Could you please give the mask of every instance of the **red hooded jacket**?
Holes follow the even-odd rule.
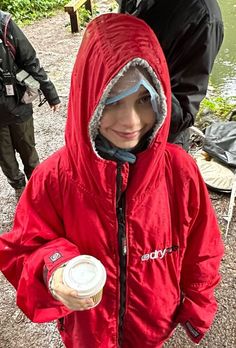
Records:
[[[12,231],[0,236],[0,268],[7,278],[17,288],[17,304],[33,322],[45,322],[60,318],[59,330],[67,348],[126,348],[161,347],[178,323],[184,324],[189,336],[198,343],[211,324],[217,308],[213,292],[220,278],[218,272],[219,264],[223,251],[222,243],[214,212],[205,186],[194,161],[179,146],[166,144],[169,126],[171,97],[169,77],[165,58],[154,34],[144,22],[128,15],[108,14],[96,18],[88,26],[78,54],[72,76],[66,133],[66,145],[36,168],[19,202]],[[132,61],[136,64],[146,65],[160,83],[164,95],[163,118],[155,135],[146,150],[138,154],[136,163],[119,165],[114,161],[106,160],[97,155],[91,140],[91,124],[98,123],[97,116],[102,108],[102,101],[106,95],[107,87],[120,71]],[[43,279],[43,268],[48,268],[48,279],[57,267],[79,254],[87,254],[98,258],[106,268],[107,278],[101,303],[93,309],[85,311],[71,311],[52,297]],[[121,241],[118,237],[119,223],[116,199],[123,192],[124,202],[122,215],[124,231]],[[125,240],[127,252],[122,254],[121,244]],[[118,184],[118,177],[123,180]]]

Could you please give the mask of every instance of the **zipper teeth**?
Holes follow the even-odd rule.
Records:
[[[124,314],[126,303],[126,254],[127,250],[126,239],[125,229],[124,206],[124,196],[122,196],[122,177],[121,173],[122,169],[122,164],[118,162],[117,175],[117,203],[116,207],[117,211],[118,231],[119,254],[120,260],[119,264],[120,268],[120,295],[119,310],[118,333],[118,346],[122,346],[123,332],[123,328]]]
[[[116,208],[118,208],[118,204],[120,200],[121,196],[122,188],[122,174],[121,176],[122,168],[122,164],[119,164],[118,162],[117,175],[117,191],[116,204]]]
[[[127,254],[127,241],[125,237],[123,237],[122,240],[122,250],[123,256]]]

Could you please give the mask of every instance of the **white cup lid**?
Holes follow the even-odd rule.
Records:
[[[64,269],[63,276],[63,282],[68,286],[78,291],[79,295],[82,297],[87,297],[96,295],[103,287],[105,283],[106,279],[106,271],[104,267],[100,261],[92,256],[88,255],[80,255],[70,260],[67,264]]]

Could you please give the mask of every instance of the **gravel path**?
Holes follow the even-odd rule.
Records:
[[[56,86],[62,101],[62,107],[58,113],[53,114],[45,103],[40,109],[36,104],[34,110],[35,130],[37,148],[41,161],[64,144],[64,129],[66,118],[66,111],[71,73],[77,51],[81,41],[81,34],[70,34],[69,16],[61,10],[55,17],[42,20],[24,28],[24,31],[34,46],[42,64],[48,72]],[[15,291],[2,275],[0,275],[0,309],[1,313],[0,320],[1,329],[0,334],[0,348],[38,348],[63,348],[62,344],[54,323],[42,324],[32,324],[15,305]],[[216,293],[219,303],[219,310],[211,329],[202,342],[198,347],[220,348],[225,347],[236,348],[236,328],[235,277],[236,273],[235,258],[236,251],[235,246],[236,227],[235,220],[235,212],[230,231],[225,245],[226,253],[221,267],[222,281]],[[0,171],[0,233],[10,230],[16,205],[16,200],[13,189],[8,185],[4,176]],[[223,217],[227,214],[229,198],[227,195],[211,193],[211,198],[217,214],[223,234],[227,225]],[[165,344],[165,348],[190,348],[195,346],[186,336],[182,328],[178,328],[173,337]],[[101,12],[105,12],[108,8],[109,1],[104,0],[99,7]]]

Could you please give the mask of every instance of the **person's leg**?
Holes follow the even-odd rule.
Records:
[[[15,152],[11,137],[10,130],[10,126],[3,126],[5,127],[0,127],[0,165],[5,176],[6,176],[9,183],[13,188],[18,189],[22,188],[24,187],[26,183],[24,174],[19,170],[19,166],[17,161],[16,159]]]
[[[19,153],[24,166],[24,171],[28,179],[29,179],[34,169],[39,163],[39,158],[35,146],[34,130],[33,121],[33,116],[30,119],[22,123],[16,124],[11,129],[11,136],[13,140],[14,147],[18,153]]]

